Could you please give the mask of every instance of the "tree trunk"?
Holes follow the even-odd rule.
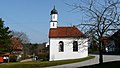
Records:
[[[103,53],[102,46],[102,42],[100,40],[99,49],[99,64],[102,64],[103,62]]]
[[[102,64],[103,62],[103,57],[102,50],[99,50],[99,64]]]

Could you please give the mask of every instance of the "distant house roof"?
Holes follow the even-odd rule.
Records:
[[[8,52],[7,52],[3,55],[6,56],[11,56],[13,55]]]
[[[113,39],[111,37],[107,36],[103,36],[101,39],[103,44],[105,45],[103,46],[108,46],[108,45]]]
[[[74,27],[58,27],[54,29],[51,28],[49,31],[49,38],[74,38],[83,37],[84,35],[78,28]]]
[[[19,39],[14,37],[15,38],[11,38],[12,44],[12,49],[15,50],[22,50],[23,48],[23,47]]]
[[[110,40],[110,37],[106,36],[104,36],[100,39],[103,40]]]

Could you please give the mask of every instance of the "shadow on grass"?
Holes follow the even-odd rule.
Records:
[[[120,68],[120,61],[113,61],[111,62],[106,62],[102,64],[97,64],[88,66],[78,67],[79,68]]]

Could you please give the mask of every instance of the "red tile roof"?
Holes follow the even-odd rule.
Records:
[[[70,37],[75,38],[84,36],[84,35],[78,28],[74,27],[57,27],[56,29],[54,28],[55,29],[51,28],[49,31],[49,38],[69,38]]]
[[[15,50],[22,50],[23,48],[23,47],[19,39],[17,38],[11,38],[12,44],[12,49]]]
[[[6,56],[14,56],[8,52],[7,52],[3,55]]]

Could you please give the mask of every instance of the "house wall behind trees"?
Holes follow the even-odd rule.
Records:
[[[50,50],[49,54],[50,52],[49,57],[49,61],[60,60],[74,59],[86,57],[88,56],[88,39],[85,39],[81,38],[83,39],[79,38],[81,39],[67,38],[51,38],[49,39],[50,45]],[[74,52],[73,51],[73,41],[78,41],[78,51]],[[59,52],[59,42],[62,41],[63,41],[64,45],[64,51],[63,52]]]
[[[120,28],[118,31],[114,33],[111,37],[115,42],[116,50],[115,50],[117,54],[120,54],[120,41],[119,43],[120,39]]]

